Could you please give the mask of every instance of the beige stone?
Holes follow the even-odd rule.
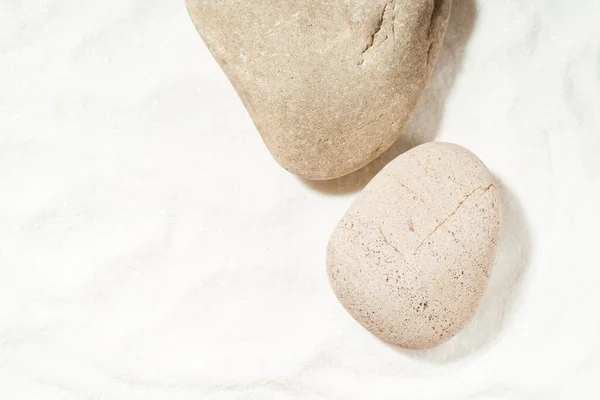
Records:
[[[482,162],[468,150],[456,145],[444,143],[428,143],[415,148],[401,155],[385,167],[366,187],[349,209],[331,236],[327,253],[327,269],[331,285],[340,302],[353,317],[368,330],[383,340],[406,348],[421,349],[437,346],[459,332],[473,316],[488,283],[499,237],[500,221],[500,201],[493,177]]]
[[[289,171],[307,179],[331,179],[347,174],[365,165],[380,155],[397,139],[420,97],[431,74],[449,18],[451,0],[303,0],[287,1],[257,0],[251,1],[185,0],[193,22],[208,47],[229,78],[252,118],[265,143],[277,161]]]

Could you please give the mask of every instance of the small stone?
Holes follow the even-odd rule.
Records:
[[[364,189],[342,219],[331,236],[327,253],[327,270],[332,288],[341,303],[352,316],[367,329],[382,340],[405,348],[422,349],[435,347],[458,333],[474,315],[488,283],[499,238],[500,220],[499,195],[492,176],[483,163],[473,154],[460,146],[444,143],[429,143],[417,147],[401,155],[386,166]]]
[[[275,3],[269,0],[241,1],[185,0],[193,22],[207,46],[231,81],[273,156],[287,170],[304,178],[318,180],[336,178],[358,169],[376,158],[396,141],[409,117],[414,110],[432,72],[446,28],[452,0],[330,0],[300,0]]]

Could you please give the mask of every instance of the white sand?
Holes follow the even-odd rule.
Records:
[[[324,258],[328,236],[356,194],[382,161],[361,172],[330,184],[307,185],[276,166],[233,89],[201,42],[187,16],[183,1],[0,0],[0,399],[344,399],[600,399],[600,262],[597,255],[600,217],[600,1],[590,0],[481,1],[457,0],[448,35],[434,79],[406,135],[414,143],[434,139],[459,143],[479,155],[501,181],[507,195],[503,240],[491,286],[479,314],[464,332],[437,350],[419,353],[398,351],[376,340],[345,313],[328,286]],[[403,140],[383,157],[388,159],[408,145]]]

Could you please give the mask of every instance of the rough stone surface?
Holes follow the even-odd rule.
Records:
[[[185,0],[193,22],[206,44],[229,78],[250,114],[265,143],[277,161],[289,171],[307,179],[331,179],[347,174],[367,164],[381,154],[397,139],[420,97],[431,74],[449,18],[451,0],[303,0],[283,2],[267,0],[245,1]]]
[[[331,237],[327,254],[327,267],[331,286],[342,304],[353,317],[372,333],[385,341],[407,348],[421,349],[434,347],[449,339],[464,327],[474,314],[487,285],[499,237],[500,219],[500,201],[493,178],[483,163],[473,154],[460,146],[444,143],[429,143],[410,150],[392,161],[372,180],[346,213]]]

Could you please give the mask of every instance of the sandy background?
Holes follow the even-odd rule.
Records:
[[[379,399],[600,399],[600,262],[597,255],[600,215],[600,1],[551,0],[456,0],[445,44],[433,80],[404,137],[377,162],[337,182],[305,183],[281,169],[268,153],[235,92],[202,43],[189,20],[182,0],[42,1],[0,0],[0,399]],[[323,258],[329,234],[360,189],[384,163],[411,146],[429,140],[452,141],[471,149],[485,161],[504,188],[504,232],[494,275],[481,310],[465,331],[443,346],[428,352],[403,352],[377,340],[346,315],[329,288]]]

